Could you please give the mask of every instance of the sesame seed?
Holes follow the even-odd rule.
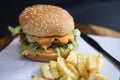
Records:
[[[38,23],[36,23],[34,24],[38,26]]]
[[[34,15],[36,15],[36,10],[33,10]]]
[[[31,20],[31,23],[33,23],[33,20]]]
[[[46,27],[43,28],[46,29]]]
[[[26,20],[28,17],[29,16],[25,16]]]
[[[57,23],[54,24],[57,26]]]
[[[58,21],[58,19],[56,17],[55,20],[56,24]]]

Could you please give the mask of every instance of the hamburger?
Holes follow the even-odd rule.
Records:
[[[74,49],[76,46],[77,41],[80,35],[80,34],[79,30],[75,29],[74,28],[74,21],[72,16],[64,9],[56,6],[50,5],[41,5],[37,4],[39,5],[34,5],[30,7],[24,8],[26,9],[22,11],[19,17],[19,22],[21,27],[20,36],[21,51],[22,55],[23,55],[27,58],[34,61],[45,61],[56,60],[58,56],[65,58],[69,55],[70,51]]]

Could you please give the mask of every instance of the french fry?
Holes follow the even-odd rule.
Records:
[[[79,79],[79,74],[77,70],[72,64],[68,63],[66,63],[66,66],[76,75]]]
[[[99,80],[109,80],[107,78],[99,74],[95,74],[96,79]]]
[[[87,79],[90,80],[109,80],[103,76],[99,74],[90,74],[89,78]]]
[[[96,61],[97,61],[98,67],[97,71],[98,73],[101,72],[104,66],[104,63],[103,58],[101,54],[98,54]]]
[[[46,80],[48,79],[40,78],[32,78],[32,80]]]
[[[78,80],[87,80],[83,77],[82,77]]]
[[[66,61],[64,58],[60,57],[57,58],[57,61],[50,61],[49,64],[44,64],[41,66],[41,70],[43,75],[43,78],[32,78],[32,80],[109,80],[107,79],[103,76],[99,74],[102,69],[103,69],[104,63],[103,58],[101,54],[95,55],[88,55],[87,59],[84,54],[78,54],[74,51],[72,51],[68,57],[67,56]]]
[[[102,70],[104,66],[104,62],[101,54],[97,55],[89,55],[87,58],[87,66],[88,70],[92,73],[98,73]]]
[[[71,51],[69,55],[66,59],[66,62],[73,64],[76,68],[77,66],[77,53],[75,51]]]
[[[57,62],[55,61],[51,61],[49,63],[50,65],[50,69],[52,74],[55,79],[60,77],[57,67]]]
[[[54,79],[54,78],[50,70],[49,64],[44,64],[41,66],[41,70],[44,78],[47,79]]]
[[[57,59],[58,69],[62,74],[62,76],[67,75],[69,75],[73,80],[77,80],[77,76],[72,72],[68,69],[65,63],[64,58],[58,57]]]
[[[69,75],[65,75],[58,80],[73,80]]]
[[[78,63],[77,68],[80,75],[80,76],[87,77],[88,75],[86,65],[86,60],[84,54],[78,54],[77,57],[77,61]]]
[[[97,56],[95,55],[89,55],[86,60],[87,65],[87,69],[92,73],[96,73],[98,68],[97,65],[98,67],[96,60]]]

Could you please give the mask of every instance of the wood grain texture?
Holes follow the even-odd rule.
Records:
[[[120,38],[120,32],[115,31],[101,26],[94,25],[88,24],[90,25],[84,24],[75,24],[75,27],[79,29],[82,33],[87,34],[91,34],[95,35],[106,36],[111,37]],[[3,38],[0,39],[0,51],[1,51],[14,39],[17,35],[14,36],[10,35],[8,36],[7,36]]]
[[[14,38],[18,36],[19,35],[13,35],[15,36],[9,35],[5,37],[0,39],[0,51],[2,51],[8,44],[9,46],[9,44]]]
[[[100,26],[89,24],[88,25],[84,24],[77,24],[75,25],[77,29],[78,28],[82,33],[87,34],[91,34],[96,35],[105,36],[117,38],[120,38],[120,32],[118,32],[114,30],[109,29],[102,26]]]

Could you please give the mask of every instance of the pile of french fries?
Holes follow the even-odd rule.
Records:
[[[59,57],[58,56],[57,61],[51,61],[48,63],[42,64],[40,69],[42,73],[43,77],[44,78],[34,78],[31,80],[108,80],[108,79],[101,75],[100,74],[100,73],[104,66],[104,62],[101,54],[95,55],[88,55],[87,57],[83,54],[78,53],[74,51],[71,51],[71,52],[67,58],[65,59],[61,57]]]

